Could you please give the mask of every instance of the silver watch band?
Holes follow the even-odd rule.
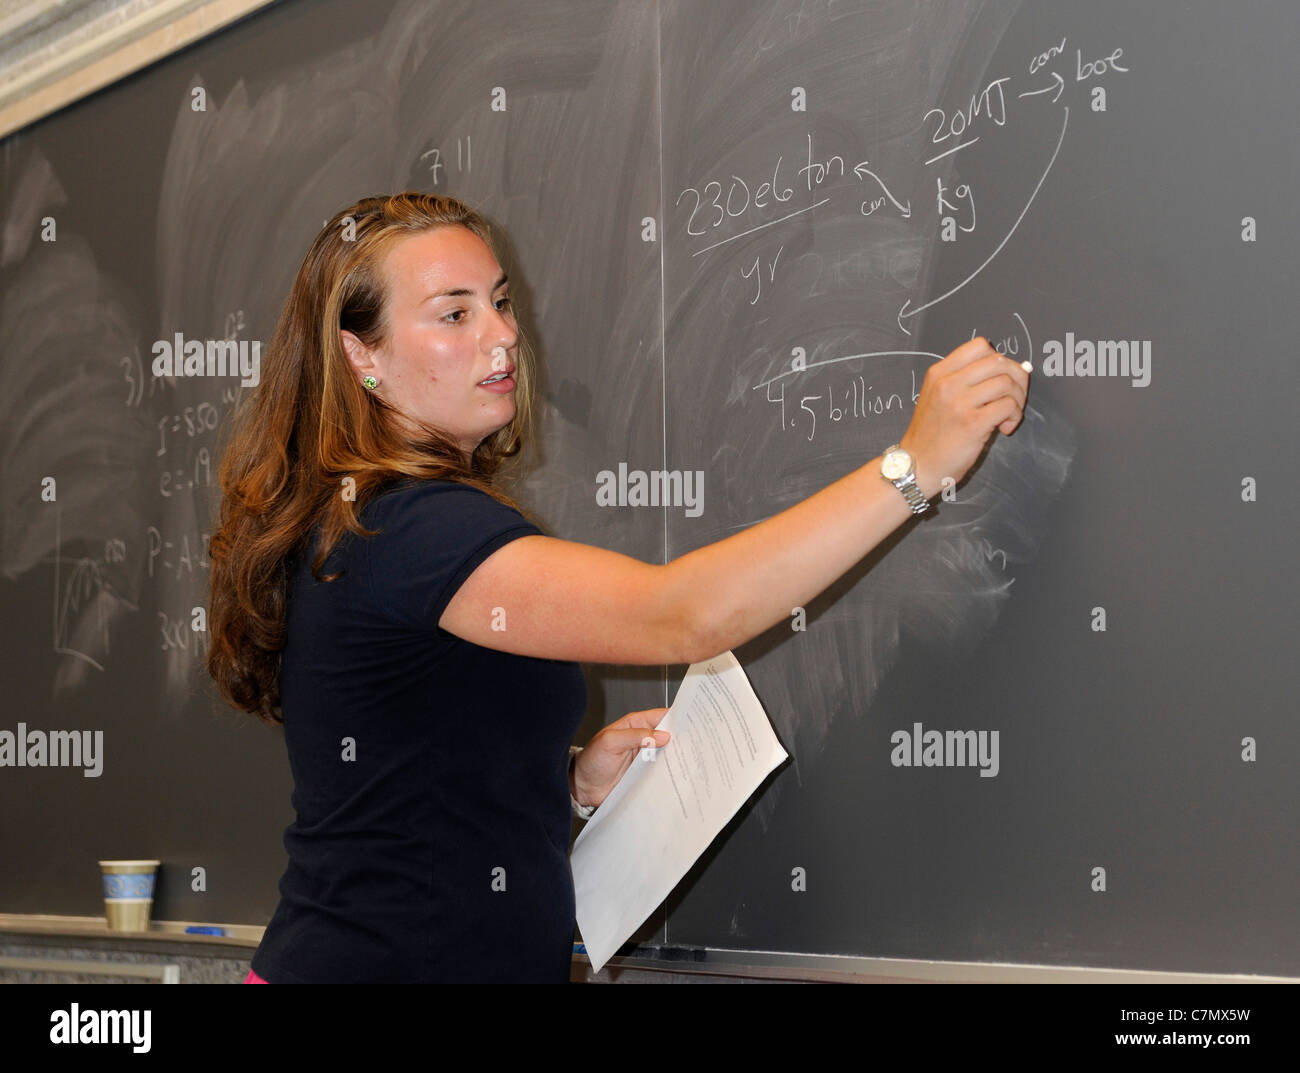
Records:
[[[929,508],[929,504],[913,478],[911,479],[899,479],[892,482],[904,496],[914,514],[919,515],[923,513]]]
[[[580,805],[571,793],[571,804],[574,815],[585,820],[590,818],[598,806],[586,806]],[[582,751],[582,747],[574,746],[570,745],[570,769],[571,771],[576,757]]]

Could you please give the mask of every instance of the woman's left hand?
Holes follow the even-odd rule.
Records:
[[[671,738],[668,731],[655,729],[669,708],[654,708],[628,714],[599,731],[576,757],[573,774],[574,796],[580,805],[601,805],[643,747],[661,747]]]

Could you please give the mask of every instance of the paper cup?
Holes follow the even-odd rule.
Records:
[[[156,870],[161,864],[161,860],[100,860],[108,929],[116,931],[148,931],[154,891]]]

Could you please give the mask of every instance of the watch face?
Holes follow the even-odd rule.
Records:
[[[911,469],[912,461],[909,453],[901,449],[895,449],[884,456],[882,460],[881,471],[884,476],[892,481],[905,477]]]

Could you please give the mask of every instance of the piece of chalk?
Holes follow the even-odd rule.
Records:
[[[1032,372],[1033,368],[1032,363],[1027,360],[1021,362],[1022,368],[1024,368],[1026,372]]]
[[[190,934],[204,934],[224,936],[224,928],[211,926],[189,926],[184,930]]]

